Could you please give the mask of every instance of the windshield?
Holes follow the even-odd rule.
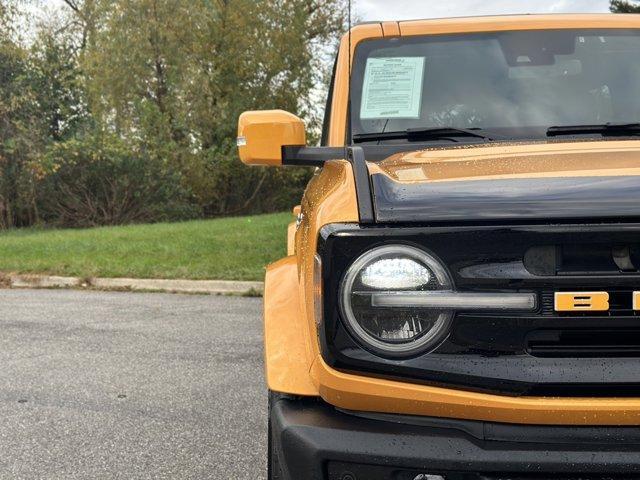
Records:
[[[405,132],[412,129],[466,129],[467,133],[455,141],[475,142],[501,138],[517,139],[546,138],[549,127],[640,122],[640,30],[551,30],[427,36],[372,40],[362,43],[356,51],[352,75],[351,134],[358,141],[408,142],[412,139],[401,135],[378,138],[374,134],[385,132]],[[486,137],[469,135],[469,130],[487,132]]]

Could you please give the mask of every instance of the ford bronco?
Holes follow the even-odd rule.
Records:
[[[307,146],[304,122],[285,111],[246,112],[240,117],[238,141],[240,158],[250,165],[303,165],[317,167],[289,229],[288,256],[267,268],[264,303],[266,377],[269,390],[269,479],[463,480],[640,478],[640,74],[640,15],[597,15],[534,15],[372,23],[355,26],[341,43],[330,89],[321,147]]]

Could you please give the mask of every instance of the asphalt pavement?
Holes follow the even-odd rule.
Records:
[[[265,478],[266,426],[266,395],[263,378],[261,308],[260,298],[54,290],[0,290],[0,478],[18,479],[261,479]]]

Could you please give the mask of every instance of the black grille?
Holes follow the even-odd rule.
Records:
[[[319,252],[323,259],[324,321],[319,333],[323,359],[335,369],[410,382],[500,394],[544,396],[640,396],[640,314],[633,311],[633,291],[640,291],[640,272],[626,268],[626,263],[640,264],[633,246],[640,245],[640,224],[611,225],[445,226],[366,227],[332,225],[324,228],[319,243]],[[401,243],[423,248],[447,266],[457,290],[467,292],[533,292],[539,295],[539,307],[535,312],[471,311],[459,312],[453,320],[449,336],[437,348],[401,360],[383,357],[356,343],[345,327],[337,302],[341,280],[351,263],[364,252],[381,245]],[[605,291],[610,295],[610,310],[605,312],[554,312],[554,292]],[[528,251],[539,245],[562,246],[549,263],[551,270],[531,272],[524,260]]]
[[[577,329],[573,330],[543,330],[532,332],[527,339],[527,349],[530,354],[537,357],[559,358],[566,357],[572,358],[589,357],[640,357],[640,330],[588,330]]]
[[[625,476],[626,477],[614,476],[566,476],[559,474],[552,474],[529,476],[501,474],[503,475],[493,475],[487,476],[483,475],[476,477],[479,480],[624,480],[638,479],[637,475],[633,477]]]
[[[493,474],[466,472],[439,472],[412,470],[390,466],[380,466],[338,462],[328,462],[327,473],[327,480],[412,480],[421,479],[428,480],[441,477],[447,480],[637,480],[640,476],[592,475],[571,475],[550,473],[546,474]]]
[[[556,315],[554,308],[554,291],[543,291],[541,294],[541,314],[545,316],[552,316]]]

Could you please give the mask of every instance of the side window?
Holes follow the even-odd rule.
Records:
[[[336,71],[337,67],[337,57],[333,67],[333,69],[327,99],[324,115],[322,132],[321,141],[321,146],[327,146],[328,142],[330,124],[331,120],[331,108],[333,97],[334,88]]]

